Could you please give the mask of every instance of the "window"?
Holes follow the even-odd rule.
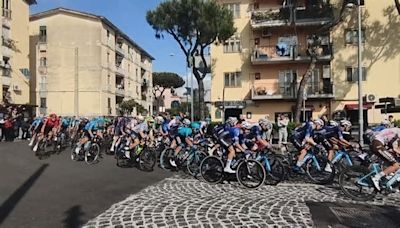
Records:
[[[231,73],[225,73],[225,86],[228,87],[240,87],[241,85],[241,73],[239,72],[235,72]]]
[[[10,18],[9,19],[11,18],[11,0],[2,0],[2,16],[6,18]]]
[[[40,67],[46,67],[47,65],[47,58],[45,57],[41,57],[40,60]]]
[[[46,98],[40,98],[40,108],[47,108],[47,103]]]
[[[260,80],[261,78],[261,74],[259,73],[255,73],[255,80]]]
[[[39,29],[39,42],[46,43],[47,41],[47,27],[45,26],[40,26]]]
[[[107,30],[107,40],[110,40],[110,32],[111,31]]]
[[[111,77],[109,73],[107,76],[107,85],[111,85]]]
[[[171,108],[179,108],[180,106],[180,105],[179,101],[172,101],[171,104]]]
[[[346,80],[349,82],[357,82],[358,80],[358,68],[356,67],[346,67]],[[362,67],[362,81],[366,81],[367,73],[366,67]]]
[[[311,76],[308,81],[308,94],[315,94],[320,91],[319,86],[320,72],[318,68],[315,68],[312,72]]]
[[[241,44],[240,37],[236,35],[237,36],[234,36],[225,41],[223,46],[224,50],[224,53],[236,53],[241,51]]]
[[[107,61],[109,64],[110,60],[110,54],[111,53],[107,52]]]
[[[346,44],[357,44],[358,42],[358,30],[356,29],[347,29],[345,32],[345,40]],[[366,29],[362,28],[361,33],[361,37],[362,43],[365,43],[365,30]]]
[[[225,4],[226,7],[231,10],[234,18],[237,19],[235,18],[240,18],[240,3],[228,3],[230,4]]]
[[[279,84],[280,94],[288,96],[293,96],[294,94],[295,89],[294,82],[296,81],[297,75],[296,71],[292,70],[285,70],[279,72]]]
[[[29,78],[30,77],[30,73],[29,69],[25,68],[23,68],[19,70],[21,71],[21,72],[24,76]]]
[[[217,109],[215,112],[215,118],[217,119],[221,119],[222,117],[222,113],[220,109]]]

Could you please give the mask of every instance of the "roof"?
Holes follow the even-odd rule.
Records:
[[[127,35],[115,25],[105,17],[85,12],[59,7],[60,8],[57,8],[31,15],[30,17],[30,21],[33,21],[47,17],[61,13],[71,14],[75,15],[99,20],[103,23],[115,30],[117,34],[121,36],[137,49],[144,55],[152,60],[155,60],[153,56],[152,56],[146,51],[142,48]]]

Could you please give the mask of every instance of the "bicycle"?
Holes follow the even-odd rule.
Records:
[[[259,161],[263,166],[265,170],[266,174],[265,183],[269,185],[276,185],[285,179],[285,170],[284,166],[282,162],[279,158],[274,156],[270,150],[260,150],[262,151],[258,151],[255,160]]]
[[[202,177],[206,182],[214,184],[220,183],[224,180],[230,181],[235,179],[243,186],[247,188],[257,188],[265,182],[266,174],[265,170],[262,164],[258,161],[250,158],[252,153],[246,151],[245,153],[237,152],[235,157],[232,161],[231,168],[237,172],[234,174],[225,173],[224,168],[227,161],[227,157],[226,153],[223,153],[222,157],[213,156],[209,156],[204,159],[201,163],[200,168],[200,173]]]
[[[77,154],[76,151],[77,144],[74,146],[71,152],[71,160],[76,161],[80,161],[84,160],[86,164],[91,165],[98,163],[99,160],[98,160],[100,152],[100,144],[99,146],[100,141],[100,137],[97,135],[95,135],[92,140],[90,140],[87,142],[89,146],[85,145],[81,147],[79,152]],[[84,148],[87,147],[87,149]]]
[[[126,145],[129,136],[124,136],[120,139],[121,141],[117,148],[116,152],[117,166],[120,167],[130,167],[134,165],[138,165],[140,170],[145,171],[152,171],[154,168],[156,162],[156,158],[154,148],[149,146],[149,141],[147,140],[138,145],[132,150]],[[129,159],[124,153],[129,150]]]

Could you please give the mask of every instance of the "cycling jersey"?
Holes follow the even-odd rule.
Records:
[[[262,130],[260,126],[259,125],[255,125],[251,127],[249,137],[252,137],[257,140],[261,140],[262,136]]]
[[[43,124],[43,119],[41,118],[36,118],[32,123],[32,127],[36,127],[40,125],[42,122]]]
[[[58,127],[60,124],[60,120],[57,118],[53,119],[49,118],[46,120],[46,126],[54,128]]]
[[[376,132],[381,132],[381,131],[386,129],[387,128],[383,125],[379,125],[373,128],[372,129],[373,132],[378,133]]]
[[[87,131],[91,130],[98,131],[96,130],[101,130],[101,126],[103,126],[103,125],[102,121],[98,120],[99,119],[96,119],[92,120],[88,123],[85,125],[84,129]]]
[[[240,129],[236,127],[233,127],[229,129],[229,133],[232,140],[232,143],[235,145],[240,144],[243,139],[240,135],[241,135],[240,133]]]
[[[69,126],[70,124],[70,119],[68,118],[62,118],[61,123],[62,127],[66,127],[65,128]]]
[[[337,138],[341,140],[343,140],[344,139],[342,130],[337,126],[326,126],[322,129],[324,129],[324,136],[327,138]]]
[[[181,137],[185,137],[185,138],[190,136],[192,133],[192,129],[188,127],[179,127],[178,130],[178,135]]]
[[[390,144],[392,141],[392,143],[397,139],[400,137],[400,128],[390,128],[383,130],[375,135],[374,139],[377,140],[383,144],[386,145]]]
[[[145,122],[141,122],[143,123],[137,124],[137,125],[133,127],[132,131],[138,134],[141,132],[145,133],[148,132],[149,129],[147,123]]]
[[[312,123],[310,122],[306,122],[301,126],[295,129],[293,134],[293,138],[294,138],[301,141],[305,139],[313,136],[313,132]]]

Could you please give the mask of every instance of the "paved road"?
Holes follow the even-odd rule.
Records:
[[[44,160],[38,160],[28,148],[26,142],[4,143],[0,142],[0,227],[28,227],[32,228],[37,227],[43,228],[48,227],[78,227],[84,224],[90,219],[103,212],[113,204],[124,199],[131,194],[168,177],[170,173],[159,170],[150,173],[142,172],[134,168],[120,168],[116,167],[114,159],[106,155],[98,165],[89,166],[82,162],[72,162],[67,151],[59,155],[54,155]]]

